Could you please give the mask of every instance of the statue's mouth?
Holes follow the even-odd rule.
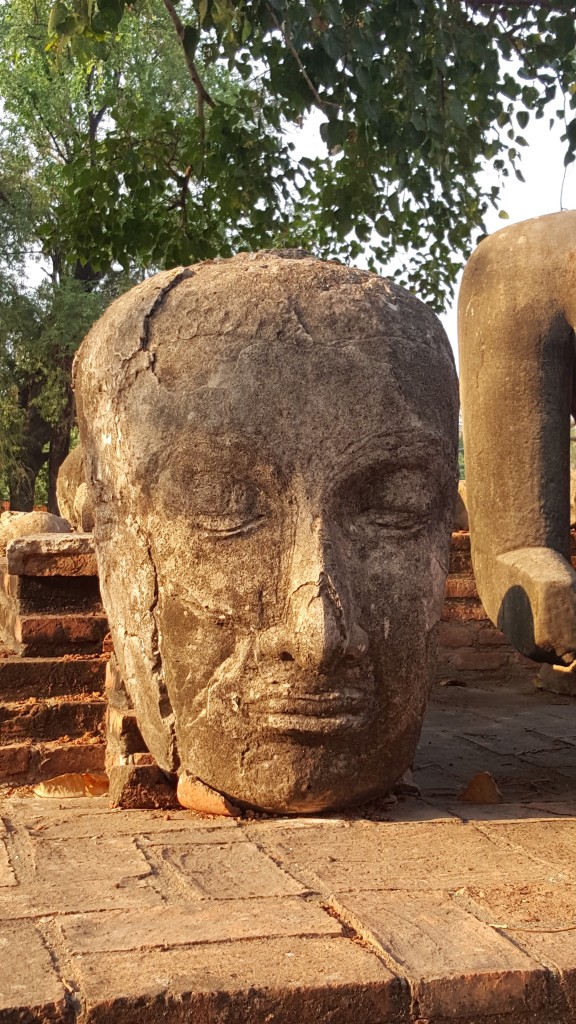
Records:
[[[342,686],[337,689],[325,689],[309,691],[280,686],[271,688],[257,697],[247,701],[249,711],[257,713],[268,728],[281,731],[299,731],[328,732],[361,728],[365,725],[372,707],[372,686],[366,689],[348,686]]]
[[[358,662],[336,664],[328,671],[318,672],[300,667],[289,661],[249,659],[248,651],[238,646],[233,655],[218,668],[207,685],[194,698],[195,721],[216,719],[220,722],[232,714],[251,722],[253,727],[280,733],[302,732],[321,734],[361,730],[372,720],[377,686],[372,659],[365,658]]]

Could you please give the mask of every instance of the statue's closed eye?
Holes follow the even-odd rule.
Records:
[[[265,516],[266,506],[264,495],[254,483],[229,476],[220,477],[210,473],[204,473],[194,477],[191,483],[189,512],[195,526],[200,529],[223,536],[232,536],[252,529],[260,523]]]
[[[375,527],[393,534],[410,533],[423,528],[429,520],[435,489],[431,484],[427,474],[420,467],[404,467],[393,469],[382,465],[357,475],[348,482],[346,488],[346,501],[349,523],[355,527]]]

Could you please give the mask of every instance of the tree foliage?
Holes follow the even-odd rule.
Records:
[[[144,223],[141,249],[162,232],[151,257],[194,258],[251,245],[301,241],[323,255],[367,258],[370,266],[387,266],[402,254],[400,275],[437,306],[452,289],[453,280],[491,204],[497,204],[499,187],[484,190],[478,172],[492,165],[502,178],[513,172],[521,179],[520,156],[529,119],[543,117],[550,102],[565,125],[566,161],[573,161],[576,151],[575,19],[572,0],[511,0],[221,0],[134,0],[67,0],[51,6],[49,43],[56,58],[108,62],[124,39],[144,36],[160,65],[171,39],[178,41],[194,98],[162,111],[158,133],[180,139],[172,163],[177,174],[164,193],[166,163],[157,137],[146,154],[130,154],[121,142],[101,151],[102,162],[93,220],[85,229],[84,244],[119,258],[101,210],[130,209],[123,224]],[[318,110],[324,154],[296,161],[280,132],[296,127],[314,109]],[[199,226],[181,225],[184,235],[177,244],[168,214],[178,210],[177,195],[186,178],[193,195],[189,205]],[[216,76],[227,67],[235,88],[222,96]],[[71,169],[71,188],[90,181],[82,164]],[[205,225],[214,212],[221,223],[220,240]],[[151,198],[143,218],[140,189]],[[147,179],[146,160],[155,168]]]
[[[52,498],[57,467],[67,448],[73,414],[68,367],[83,330],[117,291],[143,274],[164,267],[261,247],[302,245],[323,256],[366,260],[370,267],[391,272],[439,308],[451,292],[455,275],[479,234],[489,205],[498,203],[498,187],[484,188],[478,173],[491,165],[501,177],[521,173],[522,136],[531,117],[557,116],[565,126],[566,162],[576,155],[576,87],[574,10],[571,1],[425,0],[153,0],[0,0],[0,366],[0,468],[18,494],[17,474],[30,490],[38,462],[49,460]],[[298,133],[311,114],[318,131],[318,153],[301,156]],[[32,291],[21,284],[30,258],[39,258],[47,271],[45,285]]]

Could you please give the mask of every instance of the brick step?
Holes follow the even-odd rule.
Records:
[[[56,576],[48,577],[16,576],[8,573],[5,558],[0,563],[0,596],[8,600],[19,613],[96,613],[103,614],[98,581],[97,577],[74,577]]]
[[[40,654],[40,648],[46,648],[55,653],[58,648],[64,648],[65,652],[76,647],[101,649],[103,640],[108,632],[107,616],[101,615],[66,614],[68,615],[18,615],[14,636],[31,655],[35,653]]]
[[[0,645],[0,700],[20,700],[32,697],[52,698],[51,697],[103,692],[107,657],[102,655],[68,655],[60,658],[52,657],[31,657],[25,658],[12,654],[6,656]]]
[[[105,745],[102,739],[83,739],[72,742],[55,741],[35,744],[28,741],[0,746],[0,783],[13,782],[19,785],[30,784],[71,772],[100,772],[104,770],[105,754]]]
[[[24,657],[60,656],[79,648],[87,653],[98,653],[102,651],[102,642],[108,631],[107,617],[99,614],[75,614],[19,615],[13,605],[4,598],[0,603],[0,629],[8,642],[13,643],[18,654]]]
[[[18,538],[9,545],[6,556],[8,572],[13,575],[40,577],[81,577],[97,577],[98,571],[92,534],[43,534],[32,537]]]
[[[37,700],[32,698],[25,702],[8,702],[0,704],[0,741],[2,745],[12,744],[26,739],[43,740],[55,740],[66,737],[78,737],[88,734],[95,737],[103,733],[106,702],[98,693],[86,699],[56,698],[45,700]]]

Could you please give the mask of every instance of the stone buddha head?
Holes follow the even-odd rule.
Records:
[[[156,275],[116,301],[89,333],[76,360],[75,383],[88,482],[94,500],[101,587],[117,658],[149,748],[166,771],[186,770],[238,803],[272,811],[308,812],[355,803],[385,793],[412,763],[434,670],[457,478],[457,384],[451,348],[435,315],[408,292],[371,274],[289,250],[246,255]]]

